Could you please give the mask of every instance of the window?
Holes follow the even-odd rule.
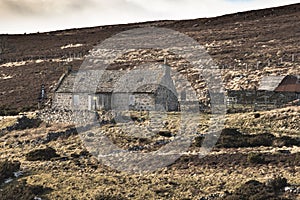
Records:
[[[134,106],[135,104],[135,96],[133,95],[129,95],[129,104],[130,106]]]
[[[78,106],[79,104],[79,95],[73,95],[73,104],[74,106]]]

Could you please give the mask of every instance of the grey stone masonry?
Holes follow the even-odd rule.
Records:
[[[148,69],[146,73],[138,70],[134,71],[124,71],[108,70],[104,71],[98,70],[92,70],[80,71],[76,73],[72,72],[66,77],[64,79],[55,93],[52,108],[59,110],[87,110],[91,111],[100,110],[109,110],[113,109],[120,110],[143,110],[147,111],[156,110],[174,111],[178,110],[178,103],[177,92],[170,74],[170,68],[165,65],[156,65],[152,68]]]

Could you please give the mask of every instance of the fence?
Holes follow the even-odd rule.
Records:
[[[222,63],[219,64],[219,69],[224,70],[228,69],[236,71],[241,70],[241,69],[244,70],[249,71],[247,70],[253,69],[257,70],[262,69],[265,67],[270,67],[273,65],[281,66],[285,64],[286,63],[296,63],[300,62],[300,55],[296,54],[285,54],[285,55],[281,57],[277,57],[276,55],[276,59],[271,59],[259,60],[249,63],[244,62],[240,62],[235,65],[230,65]]]

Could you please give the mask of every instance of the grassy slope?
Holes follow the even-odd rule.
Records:
[[[4,65],[0,65],[0,108],[3,107],[20,110],[32,109],[36,107],[39,90],[42,83],[46,84],[47,92],[50,94],[59,78],[68,66],[72,66],[75,69],[79,67],[82,60],[67,62],[62,59],[70,55],[79,54],[86,55],[91,48],[105,39],[115,34],[128,29],[142,27],[150,25],[154,26],[171,28],[187,34],[196,40],[205,47],[217,63],[232,66],[222,72],[226,87],[232,89],[239,85],[252,87],[258,84],[259,80],[263,75],[272,74],[276,75],[293,74],[300,74],[299,69],[300,55],[299,48],[300,4],[289,6],[271,9],[241,13],[214,18],[179,21],[164,21],[135,24],[110,26],[80,29],[74,29],[47,33],[24,35],[0,35],[1,38],[7,38],[7,47],[1,58]],[[261,61],[265,61],[270,58],[271,65],[269,68],[263,65],[263,69],[255,70],[257,60]],[[20,65],[16,63],[9,67],[5,65],[12,60],[27,61]],[[83,44],[83,46],[63,49],[61,47],[70,44]],[[233,81],[235,76],[245,75],[239,82]],[[296,54],[296,61],[291,64],[291,53]],[[243,63],[248,63],[251,70],[246,72]],[[285,59],[283,65],[279,66],[278,61],[282,57]],[[45,63],[38,61],[46,59]],[[234,65],[237,71],[232,71]],[[2,78],[12,76],[6,80]],[[130,63],[134,60],[126,60]]]
[[[268,152],[272,155],[278,155],[277,150],[289,150],[294,153],[299,153],[299,148],[295,147],[284,147],[280,148],[264,147],[250,148],[216,149],[212,152],[212,157],[207,158],[208,160],[199,159],[193,155],[184,156],[177,161],[172,165],[152,173],[140,174],[128,174],[124,172],[119,172],[101,164],[94,157],[86,157],[76,158],[71,154],[79,154],[85,148],[79,136],[72,136],[68,138],[60,138],[56,141],[45,144],[40,144],[36,145],[28,142],[24,145],[14,145],[21,141],[33,141],[39,138],[44,138],[48,132],[55,132],[64,131],[73,126],[61,124],[54,124],[50,125],[42,124],[39,128],[16,131],[12,131],[1,137],[0,145],[1,147],[1,160],[7,158],[11,160],[19,160],[21,163],[21,167],[25,174],[17,181],[26,180],[29,185],[42,185],[54,190],[44,195],[50,199],[91,199],[100,194],[110,196],[120,196],[128,198],[143,199],[174,199],[193,198],[226,191],[233,191],[248,180],[255,179],[264,182],[276,175],[281,175],[287,178],[289,183],[299,185],[299,175],[300,163],[292,165],[287,162],[272,162],[269,164],[251,164],[241,157],[244,153],[246,156],[252,152],[260,152],[264,153]],[[65,161],[61,160],[51,161],[40,161],[32,162],[25,159],[26,153],[35,149],[45,148],[47,146],[53,147],[61,157],[69,158]],[[299,114],[299,108],[293,107],[281,110],[264,112],[261,113],[261,120],[268,116],[272,116],[276,113],[283,114],[273,117],[274,124],[280,124],[288,119],[284,118],[286,112]],[[252,112],[239,117],[228,115],[225,125],[229,127],[245,123],[249,123],[250,128],[254,120]],[[169,116],[169,129],[174,128],[174,123],[178,123],[177,116]],[[115,137],[115,142],[121,144],[125,137]],[[256,121],[256,126],[264,126],[264,120]],[[247,129],[248,132],[255,134],[261,132],[259,131]],[[190,152],[199,151],[199,148],[191,147]],[[299,127],[295,126],[289,128],[295,131]],[[8,123],[4,119],[0,124]],[[284,133],[289,136],[289,131]],[[206,124],[206,120],[200,122]],[[300,120],[295,119],[297,123]]]

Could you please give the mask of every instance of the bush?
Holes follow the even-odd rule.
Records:
[[[257,199],[255,200],[264,199],[269,199],[265,197],[268,192],[265,191],[264,184],[255,180],[250,180],[237,189],[235,192],[225,197],[224,199],[229,200],[250,200],[255,195]]]
[[[23,180],[19,182],[17,181],[15,181],[7,185],[1,190],[0,191],[0,199],[7,200],[33,200],[37,195],[41,195],[47,191],[52,189],[46,188],[45,188],[42,186],[34,186],[28,185],[26,181],[24,180]]]
[[[245,138],[242,133],[241,133],[236,129],[223,129],[219,138],[218,143],[217,141],[216,147],[221,148],[235,148],[247,146]]]
[[[273,145],[276,138],[275,136],[269,133],[258,134],[254,135],[244,134],[241,133],[235,129],[224,129],[222,132],[220,137],[217,143],[216,147],[223,148],[229,148],[250,147],[269,146]],[[291,144],[292,143],[294,144],[298,141],[292,140],[288,137],[285,138],[281,139]]]
[[[59,156],[56,152],[56,150],[50,147],[46,147],[48,148],[42,149],[34,150],[26,154],[26,159],[29,161],[47,161],[52,159],[53,158],[59,157]]]
[[[7,128],[8,131],[17,130],[24,130],[26,129],[35,128],[39,127],[42,122],[40,119],[35,119],[37,118],[32,119],[25,116],[20,117],[22,118],[18,118],[17,124],[16,122],[13,126]]]
[[[281,147],[285,146],[289,147],[294,146],[300,146],[300,142],[293,138],[286,136],[282,136],[284,137],[276,138],[273,142],[273,146],[277,147]]]
[[[116,196],[108,195],[98,194],[100,195],[95,196],[95,200],[126,200],[126,198],[120,196]]]
[[[162,130],[158,132],[158,136],[159,135],[163,137],[172,137],[172,133],[170,131],[166,130]]]
[[[195,146],[197,147],[201,147],[203,142],[204,138],[203,136],[199,136],[195,137]]]
[[[260,117],[260,113],[255,113],[254,116],[254,118],[259,118]]]
[[[264,200],[268,199],[269,200],[283,200],[286,198],[279,197],[280,193],[279,194],[278,188],[280,188],[281,189],[287,185],[287,180],[284,178],[273,179],[271,185],[269,185],[259,182],[255,180],[251,180],[247,182],[240,187],[235,190],[232,194],[229,194],[224,197],[222,197],[222,200]]]
[[[247,142],[250,147],[269,146],[272,146],[274,138],[275,138],[275,136],[271,134],[267,133],[262,133],[264,134],[253,135],[249,136],[248,140]]]
[[[272,188],[276,193],[277,191],[277,193],[285,187],[288,186],[287,179],[285,178],[279,177],[275,177],[277,178],[272,179],[267,182],[267,185]]]
[[[1,107],[0,110],[0,116],[15,116],[19,114],[19,111],[17,109],[13,109],[5,107]]]
[[[273,146],[277,147],[288,146],[300,146],[300,142],[296,139],[289,137],[285,136],[278,138],[274,136],[275,135],[269,133],[255,134],[256,135],[243,134],[236,129],[223,129],[216,145],[217,148],[232,148],[253,147],[265,146],[268,147]],[[197,147],[201,147],[204,137],[200,136],[195,138],[195,146]],[[209,135],[204,136],[209,138]],[[212,142],[213,140],[215,138],[212,138]]]
[[[296,163],[300,163],[300,153],[297,153],[295,157],[295,161]]]
[[[27,112],[35,110],[36,108],[32,106],[28,106],[20,108],[15,108],[8,106],[1,106],[0,109],[0,116],[15,116],[19,115],[19,113],[23,112]]]
[[[261,164],[265,163],[265,159],[263,155],[258,153],[250,153],[247,158],[247,161],[252,164]]]
[[[14,172],[15,172],[19,171],[20,167],[20,162],[18,161],[13,161],[13,162],[6,160],[7,161],[0,162],[0,184],[2,184],[5,180],[9,178],[14,177]]]

